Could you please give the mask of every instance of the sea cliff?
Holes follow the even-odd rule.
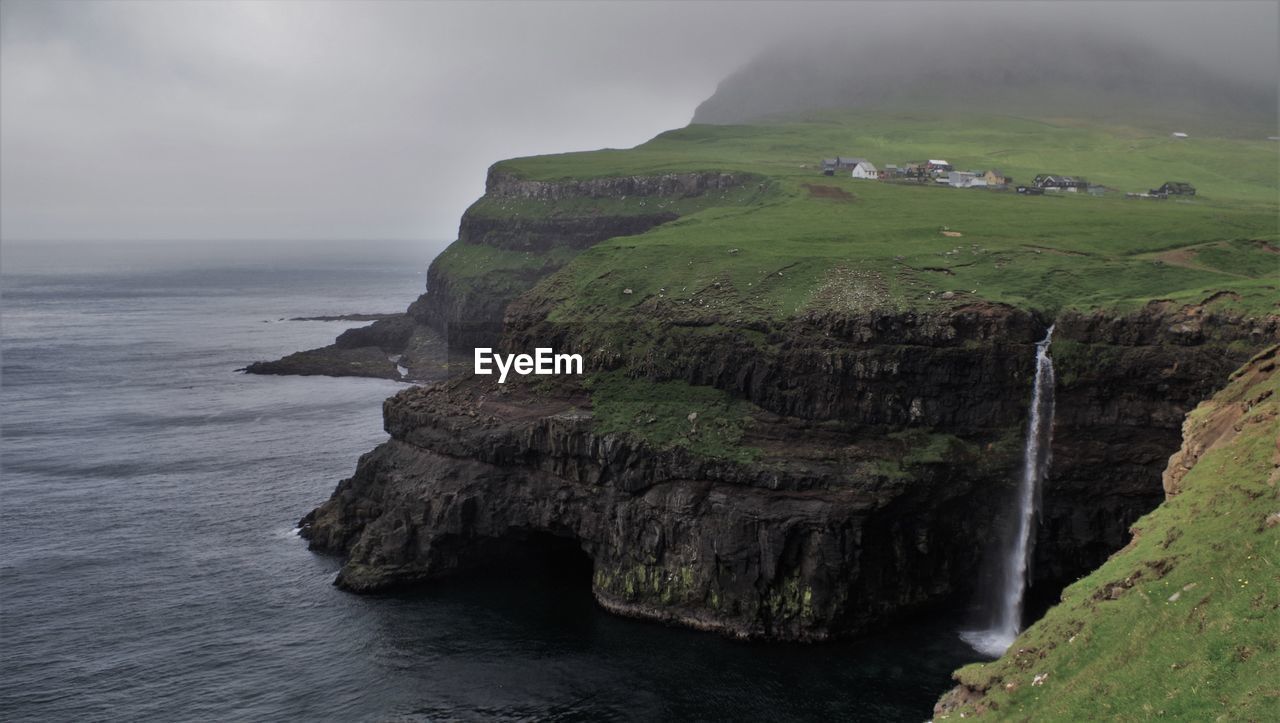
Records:
[[[1000,660],[965,667],[955,674],[958,686],[942,697],[935,710],[936,720],[982,717],[994,720],[1087,720],[1118,717],[1141,718],[1269,720],[1276,708],[1280,655],[1275,634],[1280,584],[1275,565],[1280,548],[1280,411],[1280,348],[1270,347],[1232,374],[1226,387],[1195,408],[1184,420],[1181,446],[1169,459],[1163,478],[1166,501],[1133,525],[1128,543],[1091,574],[1064,590],[1061,602],[1023,633]]]
[[[571,328],[537,333],[512,322],[502,343],[518,349],[523,338],[552,339],[558,349],[584,351],[596,372],[623,375],[633,394],[646,384],[666,388],[680,402],[626,403],[622,428],[602,418],[601,408],[616,419],[610,392],[576,381],[502,385],[465,376],[444,384],[407,390],[385,402],[384,417],[391,440],[363,458],[355,474],[301,524],[314,548],[348,557],[337,584],[360,592],[429,581],[482,565],[517,564],[519,548],[546,536],[567,540],[592,560],[592,590],[603,607],[618,612],[753,638],[813,640],[858,632],[878,622],[970,594],[980,577],[984,548],[1005,519],[1035,351],[1046,320],[998,305],[931,314],[879,315],[799,322],[763,333],[772,346],[731,328],[715,334],[674,330],[641,360],[591,352],[596,327],[580,342]],[[1213,319],[1211,337],[1187,338],[1179,332],[1192,312],[1152,308],[1123,318],[1059,317],[1059,415],[1034,568],[1039,580],[1052,585],[1085,573],[1122,544],[1130,524],[1160,501],[1160,472],[1185,412],[1213,389],[1243,354],[1231,345],[1255,327]],[[719,425],[738,425],[732,446],[715,445]],[[697,400],[693,390],[710,388],[720,396]]]
[[[689,129],[663,135],[638,149],[504,161],[490,170],[485,194],[462,217],[457,241],[430,265],[427,290],[403,315],[347,334],[332,347],[249,371],[335,374],[348,354],[394,357],[426,386],[406,389],[383,405],[389,440],[362,458],[355,473],[301,523],[312,548],[346,558],[336,583],[358,593],[426,583],[466,570],[517,565],[529,548],[554,548],[590,562],[584,582],[607,610],[749,638],[814,641],[851,634],[934,605],[963,605],[985,583],[983,558],[1008,525],[1037,342],[1053,323],[1057,411],[1032,568],[1035,584],[1052,591],[1090,571],[1125,543],[1130,526],[1162,500],[1161,474],[1187,412],[1221,386],[1229,372],[1280,335],[1274,304],[1274,212],[1265,204],[1205,201],[1168,207],[1092,198],[1033,199],[825,178],[793,160],[795,129]],[[544,347],[583,355],[587,373],[579,378],[494,380],[471,375],[471,351],[478,345],[513,353]]]

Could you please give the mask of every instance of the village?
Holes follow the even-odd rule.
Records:
[[[1013,179],[998,169],[976,170],[956,170],[952,164],[942,159],[933,159],[896,164],[887,164],[881,169],[866,158],[846,156],[822,159],[820,166],[824,175],[833,176],[839,173],[849,173],[854,179],[913,184],[932,184],[949,187],[1001,191],[1013,190],[1022,195],[1034,196],[1049,193],[1086,193],[1096,196],[1120,193],[1115,189],[1089,182],[1083,177],[1054,174],[1039,174],[1028,184],[1015,184]],[[1124,193],[1125,198],[1166,199],[1172,196],[1196,196],[1196,189],[1192,184],[1182,181],[1169,181],[1144,193]]]

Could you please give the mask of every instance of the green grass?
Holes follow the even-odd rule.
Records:
[[[974,446],[954,435],[920,428],[913,428],[887,434],[884,438],[894,449],[892,456],[885,456],[869,460],[865,463],[877,476],[889,479],[907,480],[915,478],[915,467],[927,465],[950,464],[971,464],[979,459]]]
[[[543,252],[509,250],[476,244],[453,243],[433,261],[438,272],[447,276],[454,294],[469,293],[493,294],[505,297],[527,290],[542,274],[560,267],[576,255],[575,249],[557,248]]]
[[[718,126],[694,125],[662,134],[634,149],[585,152],[512,159],[498,165],[522,177],[549,180],[647,174],[687,170],[751,171],[770,176],[810,176],[818,159],[838,154],[867,157],[878,165],[943,157],[959,168],[998,168],[1022,181],[1044,172],[1086,176],[1090,181],[1125,191],[1144,191],[1168,180],[1186,180],[1196,185],[1202,196],[1276,202],[1276,143],[1259,137],[1255,140],[1206,136],[1182,140],[1169,138],[1169,129],[1087,125],[1070,119],[1040,119],[941,112],[934,113],[836,112],[809,114],[805,119],[750,126]]]
[[[452,244],[437,257],[437,262],[450,277],[466,279],[482,276],[495,272],[536,269],[545,266],[559,266],[571,259],[576,255],[572,249],[558,248],[548,252],[517,251],[476,244]]]
[[[1231,407],[1248,410],[1237,423],[1239,435],[1204,454],[1181,482],[1182,492],[1136,523],[1136,540],[1093,573],[1064,590],[1063,601],[1019,637],[1008,654],[993,663],[970,665],[957,672],[957,679],[986,695],[940,719],[956,720],[985,709],[986,718],[1047,721],[1176,719],[1181,720],[1273,720],[1280,705],[1280,526],[1267,524],[1267,516],[1280,511],[1277,501],[1276,440],[1280,430],[1280,375],[1271,370],[1270,375],[1241,377],[1191,415],[1191,427],[1210,422],[1212,414]],[[1043,673],[1041,685],[1032,682]]]
[[[1075,196],[1027,198],[1007,193],[908,186],[822,177],[806,180],[844,190],[854,197],[845,202],[813,197],[797,180],[782,181],[775,199],[749,208],[711,208],[637,236],[609,240],[586,251],[562,271],[549,290],[560,297],[555,317],[565,320],[599,320],[649,302],[695,310],[707,301],[705,292],[718,281],[722,303],[746,313],[785,317],[834,306],[840,309],[926,307],[937,303],[947,290],[961,295],[954,303],[980,299],[1045,310],[1137,307],[1157,297],[1197,302],[1221,290],[1236,290],[1242,297],[1229,302],[1256,313],[1274,312],[1280,293],[1280,256],[1255,240],[1275,240],[1276,208],[1253,203],[1161,203]],[[1178,265],[1153,256],[1182,246],[1225,241],[1230,252],[1210,252],[1199,265]],[[849,291],[842,279],[854,279],[855,290]]]
[[[581,322],[618,321],[634,316],[712,314],[735,321],[823,312],[935,307],[987,300],[1053,313],[1065,309],[1133,309],[1157,298],[1197,304],[1224,290],[1215,303],[1252,314],[1276,313],[1280,290],[1277,217],[1277,144],[1270,141],[1204,137],[1175,142],[1164,130],[1087,126],[1071,121],[954,114],[831,113],[758,126],[693,126],[665,133],[636,148],[514,159],[498,165],[515,175],[546,180],[699,170],[748,172],[767,180],[766,187],[692,199],[581,199],[550,203],[488,199],[478,205],[486,213],[540,216],[637,213],[667,207],[684,217],[642,235],[605,241],[578,256],[538,291],[554,303],[553,320]],[[815,164],[821,156],[860,154],[880,164],[942,156],[961,168],[998,168],[1023,181],[1043,171],[1076,174],[1123,191],[1142,191],[1168,180],[1190,180],[1200,191],[1196,198],[1155,201],[1069,194],[1024,197],[1011,193],[891,184],[821,176]],[[1190,258],[1171,252],[1197,246]],[[808,185],[830,187],[815,196]]]
[[[758,456],[757,450],[742,446],[740,442],[751,417],[753,405],[717,389],[703,386],[693,386],[677,381],[655,382],[630,378],[619,372],[597,374],[588,380],[597,432],[604,434],[623,434],[637,438],[659,449],[682,447],[700,456],[750,462]],[[697,414],[693,420],[688,419],[691,414]]]

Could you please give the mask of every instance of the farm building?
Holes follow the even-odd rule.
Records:
[[[1187,133],[1183,132],[1173,132],[1170,136],[1176,139],[1186,139],[1189,137]]]
[[[949,172],[955,169],[946,160],[936,159],[931,159],[926,162],[925,167],[928,172],[935,174]]]
[[[1150,194],[1154,195],[1161,194],[1166,196],[1171,195],[1196,196],[1196,190],[1192,184],[1186,182],[1174,181],[1170,181],[1165,183],[1157,189],[1150,190]]]
[[[1032,184],[1036,187],[1048,191],[1058,191],[1075,192],[1087,190],[1088,184],[1085,179],[1076,177],[1046,174],[1036,175]]]
[[[853,171],[859,162],[866,162],[866,159],[848,156],[837,156],[833,158],[826,158],[822,160],[821,165],[824,175],[833,175],[837,171]]]
[[[924,165],[917,163],[909,163],[901,169],[901,174],[907,178],[912,179],[922,179],[926,177],[928,173]]]
[[[1006,186],[1011,180],[998,169],[990,169],[983,174],[983,178],[988,186]]]
[[[952,171],[947,174],[947,184],[956,188],[968,188],[985,187],[988,185],[986,179],[975,172],[957,171]]]
[[[857,179],[866,179],[875,180],[879,178],[879,173],[876,167],[869,161],[865,159],[849,159],[856,161],[851,170],[851,177]]]

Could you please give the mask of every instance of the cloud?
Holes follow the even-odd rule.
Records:
[[[0,239],[449,239],[462,210],[481,193],[486,166],[504,157],[638,143],[667,128],[683,125],[718,81],[765,48],[802,44],[818,29],[848,27],[852,33],[905,32],[927,23],[936,33],[946,15],[968,22],[998,22],[1003,15],[1111,25],[1182,48],[1185,56],[1247,78],[1273,78],[1275,65],[1275,3],[1238,3],[1101,6],[974,3],[915,5],[868,3],[623,3],[15,2],[0,4]]]

